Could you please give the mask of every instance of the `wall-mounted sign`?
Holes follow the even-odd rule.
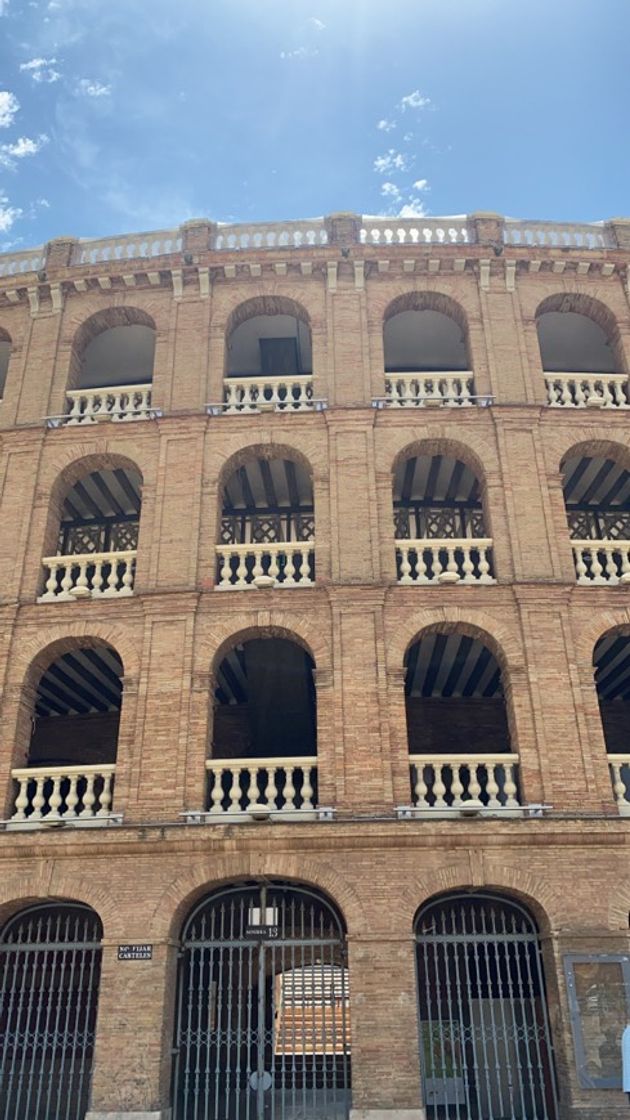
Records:
[[[152,960],[153,944],[128,944],[118,946],[118,961]]]
[[[573,954],[565,954],[564,960],[577,1070],[581,1087],[594,1089],[622,1089],[622,1034],[630,1019],[630,957],[624,954]]]
[[[279,934],[279,927],[276,925],[254,925],[250,924],[245,927],[245,938],[249,940],[260,941],[277,939]]]

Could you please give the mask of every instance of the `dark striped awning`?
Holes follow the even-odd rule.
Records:
[[[426,455],[402,460],[397,466],[394,481],[394,504],[421,503],[431,506],[444,505],[460,506],[464,505],[474,508],[481,508],[480,489],[479,481],[469,467],[459,460],[448,456],[434,455]]]
[[[284,458],[271,459],[251,459],[231,475],[224,489],[224,515],[242,512],[289,510],[298,511],[313,511],[312,485],[309,476],[302,465]]]
[[[585,457],[572,457],[566,460],[563,466],[563,485],[566,509],[630,509],[630,472],[614,460],[608,458],[583,456]]]
[[[407,696],[427,698],[431,697],[500,698],[503,694],[500,669],[493,654],[480,640],[461,634],[432,633],[423,637],[410,648],[405,660],[407,670],[405,690]]]
[[[113,712],[120,710],[122,687],[122,663],[117,653],[109,647],[98,647],[78,649],[64,655],[51,664],[41,677],[38,687],[35,709],[37,717],[63,716]]]
[[[65,498],[63,509],[62,520],[64,524],[80,522],[98,522],[107,519],[126,519],[139,517],[141,505],[141,477],[138,471],[118,468],[113,470],[105,469],[90,473],[75,483]]]
[[[630,701],[630,637],[615,633],[604,636],[597,644],[594,653],[595,680],[599,699],[607,701],[618,700]]]

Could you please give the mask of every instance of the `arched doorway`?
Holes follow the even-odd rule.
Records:
[[[83,1120],[87,1109],[92,1064],[100,971],[102,927],[97,914],[85,905],[61,902],[31,906],[11,918],[0,934],[0,1032],[3,1042],[0,1054],[0,1120]]]
[[[422,907],[415,922],[420,1030],[420,1049],[427,1120],[552,1120],[556,1115],[556,1084],[539,933],[532,917],[520,904],[494,894],[465,892],[442,897]]]
[[[181,934],[174,1047],[173,1120],[265,1120],[277,1117],[286,1120],[345,1120],[350,1107],[350,1058],[349,995],[345,926],[335,906],[317,891],[283,882],[258,882],[228,886],[211,894],[195,907],[185,923]]]

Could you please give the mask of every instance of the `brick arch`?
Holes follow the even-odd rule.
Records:
[[[298,632],[293,629],[278,625],[270,624],[266,625],[252,625],[231,634],[223,640],[214,653],[211,665],[211,672],[213,677],[224,658],[235,646],[254,639],[282,639],[293,642],[306,652],[312,658],[315,665],[317,665],[315,655],[309,642]]]
[[[504,687],[510,674],[522,668],[524,664],[522,648],[512,629],[503,624],[485,612],[446,606],[411,614],[405,625],[399,626],[395,637],[388,645],[388,657],[390,668],[397,669],[401,666],[408,649],[423,636],[432,633],[457,633],[477,638],[486,644],[495,657],[505,678]]]
[[[95,645],[107,645],[114,649],[120,656],[125,674],[136,676],[139,668],[139,650],[128,630],[121,626],[100,622],[78,621],[61,624],[52,624],[42,627],[31,637],[22,641],[13,663],[13,672],[23,680],[23,686],[28,685],[32,674],[40,674],[58,657],[66,652]]]
[[[616,610],[608,609],[589,614],[586,622],[576,635],[575,643],[579,662],[587,666],[589,673],[593,675],[593,656],[596,645],[603,638],[613,634],[617,634],[630,637],[630,606]]]
[[[218,490],[222,498],[224,488],[228,481],[235,471],[248,462],[257,459],[269,461],[275,459],[288,459],[303,467],[307,473],[312,485],[314,474],[313,467],[310,461],[299,448],[283,443],[257,443],[244,445],[225,459],[219,473],[218,484]]]
[[[550,312],[558,312],[563,313],[570,312],[581,315],[592,320],[603,332],[610,343],[614,354],[616,366],[619,372],[623,372],[627,369],[621,340],[619,324],[616,316],[604,302],[592,296],[582,292],[568,292],[564,291],[548,295],[536,308],[534,316],[537,329],[542,316]]]
[[[612,459],[625,469],[630,471],[630,446],[613,440],[602,438],[586,439],[570,445],[563,455],[560,464],[561,471],[567,458],[578,457],[597,457]]]
[[[476,476],[484,492],[487,484],[487,471],[484,456],[484,445],[480,445],[477,451],[470,443],[464,443],[448,435],[442,437],[422,438],[413,441],[398,451],[392,464],[391,472],[393,477],[400,463],[414,457],[437,455],[449,456],[462,461]],[[488,457],[494,457],[488,446]]]
[[[166,936],[175,941],[179,938],[181,926],[192,907],[206,895],[231,883],[263,877],[293,881],[297,887],[305,885],[322,891],[339,910],[345,921],[348,933],[353,934],[368,927],[364,903],[349,880],[331,863],[305,858],[303,854],[274,854],[255,853],[208,858],[206,863],[173,878],[160,895],[149,918],[151,925],[155,924],[159,936]]]
[[[80,361],[87,347],[97,336],[114,327],[138,325],[147,327],[156,331],[156,323],[152,316],[143,309],[135,306],[123,305],[104,308],[95,312],[80,324],[75,333],[72,342],[73,361]]]
[[[433,290],[428,291],[414,289],[398,295],[387,304],[383,311],[383,324],[404,311],[434,311],[442,314],[453,320],[461,329],[466,341],[468,341],[468,317],[462,305],[448,294]]]
[[[603,416],[597,424],[587,423],[577,428],[572,425],[563,426],[559,429],[547,429],[542,447],[548,475],[558,474],[565,459],[573,454],[598,455],[617,458],[624,463],[630,459],[630,434],[627,443],[623,443],[623,434],[621,428],[613,441],[610,437],[611,425]]]
[[[7,342],[12,345],[13,341],[11,336],[7,330],[0,325],[0,342]]]
[[[235,330],[246,321],[259,316],[289,315],[298,319],[311,329],[311,315],[301,301],[285,294],[271,294],[267,293],[255,296],[238,303],[228,314],[225,325],[225,336],[227,341]]]
[[[524,872],[506,867],[489,869],[482,882],[472,882],[469,871],[463,866],[469,862],[466,856],[461,862],[461,866],[445,865],[437,871],[432,871],[430,878],[418,877],[411,882],[404,898],[407,926],[412,934],[417,916],[421,908],[446,895],[460,891],[469,893],[493,891],[511,901],[519,902],[531,913],[542,936],[547,936],[562,924],[562,916],[557,910],[557,897],[544,879]]]
[[[332,654],[327,632],[314,621],[312,613],[308,611],[285,610],[280,607],[271,611],[265,611],[262,617],[256,608],[252,608],[217,620],[210,631],[199,634],[194,653],[194,669],[201,674],[207,672],[210,665],[217,663],[218,654],[222,656],[238,641],[246,637],[259,636],[261,629],[277,632],[279,636],[286,636],[297,642],[311,655],[319,668],[330,667]]]
[[[22,910],[32,905],[74,902],[88,906],[99,916],[103,929],[103,939],[115,937],[120,927],[120,907],[114,897],[91,876],[79,876],[74,872],[64,872],[55,861],[51,875],[49,865],[34,865],[26,875],[23,868],[3,876],[0,886],[0,927]]]

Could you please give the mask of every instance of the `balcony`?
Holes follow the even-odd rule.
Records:
[[[612,784],[619,815],[624,816],[630,816],[630,754],[608,753],[607,757],[610,770]]]
[[[287,376],[265,376],[261,374],[252,376],[232,376],[224,379],[224,395],[223,410],[226,414],[243,413],[257,413],[267,411],[276,411],[285,412],[314,410],[322,402],[316,402],[313,396],[313,380],[310,374],[298,374]]]
[[[90,389],[68,390],[66,394],[67,400],[67,414],[63,417],[55,418],[57,426],[85,425],[105,421],[124,422],[150,419],[158,413],[151,407],[151,384],[138,384]]]
[[[458,812],[484,815],[521,816],[522,811],[518,794],[517,777],[519,755],[507,753],[485,754],[410,754],[410,773],[412,800],[416,816],[452,816]]]
[[[611,586],[630,583],[630,540],[571,540],[574,557],[577,581],[579,585],[600,586]]]
[[[488,555],[493,543],[492,538],[467,539],[424,539],[395,539],[398,583],[402,585],[435,584],[492,584],[496,582],[491,573],[491,563]]]
[[[630,409],[630,392],[627,374],[546,373],[545,378],[549,405],[553,407],[573,408],[610,409]]]
[[[474,393],[474,381],[472,372],[468,371],[454,372],[390,373],[386,375],[385,386],[385,396],[380,403],[387,407],[413,408],[450,407],[463,407],[472,406],[480,400],[486,403],[488,398],[475,398]]]
[[[314,541],[298,543],[268,543],[264,545],[235,544],[215,546],[219,571],[217,590],[231,590],[301,587],[313,587],[315,571]]]
[[[205,761],[208,778],[208,816],[217,822],[244,821],[270,816],[285,820],[307,820],[316,818],[317,798],[317,760],[315,756],[287,757],[212,759]]]
[[[72,824],[76,826],[107,824],[113,820],[112,805],[115,764],[100,764],[81,766],[41,766],[12,770],[11,775],[17,785],[13,816],[8,823],[8,828],[23,828]]]
[[[84,598],[119,598],[133,595],[133,590],[137,552],[131,550],[123,552],[95,553],[45,557],[41,562],[48,572],[44,593],[37,598],[38,603],[72,601]]]

